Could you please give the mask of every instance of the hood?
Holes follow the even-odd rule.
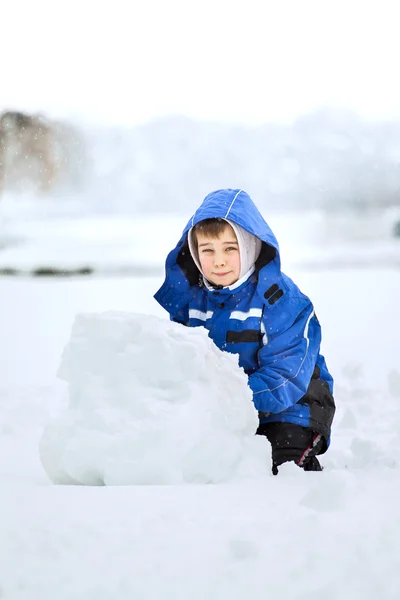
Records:
[[[219,218],[228,220],[238,225],[264,242],[275,249],[279,259],[279,246],[276,238],[271,229],[250,197],[244,190],[238,189],[221,189],[208,194],[187,224],[183,232],[181,240],[186,238],[190,229],[200,221],[211,218]]]
[[[169,253],[166,260],[166,277],[163,286],[155,296],[156,300],[165,307],[166,303],[176,305],[185,301],[191,287],[199,282],[199,270],[190,253],[188,242],[188,234],[192,227],[201,221],[210,218],[219,218],[227,220],[239,226],[251,234],[259,238],[263,243],[258,261],[260,270],[264,264],[274,265],[274,270],[280,271],[280,260],[278,243],[275,236],[249,195],[241,189],[220,189],[207,195],[200,206],[185,226],[180,239],[176,245]],[[165,300],[166,289],[169,300]]]

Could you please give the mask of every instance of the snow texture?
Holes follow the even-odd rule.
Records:
[[[238,366],[236,356],[221,352],[209,338],[204,328],[191,329],[158,317],[118,312],[78,315],[75,321],[71,337],[63,356],[58,375],[69,384],[69,408],[60,418],[47,426],[40,444],[41,461],[52,482],[66,484],[109,485],[204,483],[218,483],[234,479],[252,464],[253,453],[260,449],[260,469],[265,455],[265,442],[255,438],[257,419],[245,373]]]
[[[400,281],[399,272],[393,268],[346,269],[288,272],[312,299],[323,328],[323,350],[336,382],[337,415],[334,422],[331,448],[321,459],[323,473],[305,473],[291,464],[282,467],[277,478],[270,474],[269,444],[255,436],[263,457],[263,473],[257,459],[252,472],[244,460],[234,479],[214,485],[195,484],[187,485],[82,486],[52,485],[40,462],[38,444],[51,420],[64,425],[71,412],[68,384],[55,376],[77,314],[99,315],[110,310],[164,317],[166,329],[171,326],[152,296],[163,277],[99,279],[0,279],[0,328],[2,339],[0,346],[0,596],[8,600],[110,600],[116,598],[120,600],[245,600],[262,596],[276,600],[398,600],[400,585],[400,496],[399,475],[400,459],[399,362],[400,320],[396,318]],[[115,344],[128,324],[123,316],[109,334],[110,344]],[[191,417],[181,432],[186,441],[198,432]],[[198,396],[210,403],[202,392],[208,384],[208,378],[197,380]],[[198,336],[194,338],[206,361],[206,342]],[[184,405],[163,404],[178,416]],[[128,415],[126,407],[117,406],[107,413]],[[102,431],[91,428],[91,439],[98,441]],[[237,366],[224,364],[232,379]],[[188,331],[182,328],[183,344],[189,344]],[[70,453],[72,465],[79,467],[79,457]],[[61,362],[71,370],[71,360],[65,355]],[[53,449],[61,448],[63,440],[53,440]],[[88,334],[89,321],[83,321],[82,330]],[[167,345],[165,330],[159,341]],[[181,353],[187,374],[190,366]],[[238,380],[238,390],[245,384]]]

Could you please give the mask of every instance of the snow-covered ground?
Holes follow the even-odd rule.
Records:
[[[400,321],[397,317],[400,271],[383,266],[378,269],[299,270],[289,266],[288,272],[312,298],[323,328],[323,351],[336,380],[337,411],[331,449],[321,460],[326,468],[322,473],[305,473],[288,464],[276,478],[270,476],[268,446],[265,441],[265,471],[258,470],[219,484],[115,486],[53,486],[40,462],[39,443],[49,422],[60,417],[68,404],[67,383],[55,377],[77,313],[116,311],[166,317],[151,296],[160,284],[162,275],[143,278],[84,278],[61,280],[21,278],[1,279],[0,348],[0,597],[10,600],[90,599],[157,599],[240,600],[259,596],[283,599],[397,600],[400,587],[400,370],[399,357]],[[197,435],[195,422],[189,421],[181,434],[185,443]],[[185,366],[190,380],[190,364]]]

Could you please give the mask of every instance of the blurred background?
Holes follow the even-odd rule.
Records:
[[[247,1],[206,0],[200,3],[177,0],[52,2],[16,0],[2,4],[0,112],[0,273],[7,276],[26,275],[154,274],[162,272],[165,254],[207,192],[224,187],[241,187],[251,194],[281,242],[284,264],[308,268],[400,263],[400,87],[396,79],[400,43],[396,29],[396,2]]]

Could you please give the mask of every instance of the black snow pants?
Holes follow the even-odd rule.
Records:
[[[279,466],[286,462],[294,461],[298,466],[306,471],[322,471],[322,468],[316,456],[326,450],[326,441],[322,435],[309,429],[296,424],[281,422],[260,424],[255,434],[266,436],[271,445],[272,451],[272,474],[277,475]]]

